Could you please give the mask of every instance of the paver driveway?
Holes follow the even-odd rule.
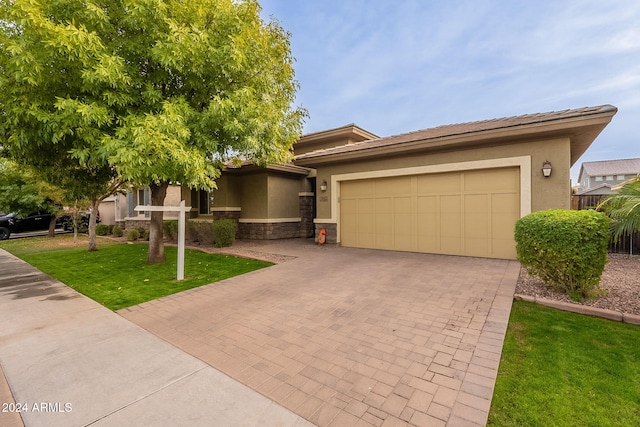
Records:
[[[303,241],[266,243],[254,249],[293,255],[297,257],[266,269],[120,311],[123,316],[320,426],[482,425],[486,423],[505,332],[520,265],[514,261],[329,247],[317,247]]]

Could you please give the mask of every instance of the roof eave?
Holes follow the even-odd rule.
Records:
[[[302,166],[313,166],[330,163],[372,158],[393,155],[400,155],[419,152],[442,151],[491,144],[503,144],[525,136],[526,140],[557,137],[569,137],[571,141],[571,165],[573,165],[611,120],[617,111],[614,109],[590,115],[506,127],[424,139],[381,146],[368,147],[366,143],[352,150],[334,153],[330,152],[303,155],[295,160],[296,164]]]

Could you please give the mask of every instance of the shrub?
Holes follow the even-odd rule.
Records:
[[[127,230],[127,241],[135,241],[139,239],[140,235],[138,229],[129,229],[131,230]]]
[[[535,212],[516,221],[515,232],[516,247],[518,259],[530,274],[540,277],[548,286],[566,293],[574,300],[597,296],[600,278],[606,264],[609,238],[609,220],[604,214],[593,211],[548,210]]]
[[[210,219],[190,219],[186,221],[186,239],[195,242],[197,242],[203,245],[211,245],[215,243],[213,225],[214,221]]]
[[[96,227],[96,235],[101,236],[105,236],[109,234],[112,229],[113,228],[108,225],[104,224],[97,224]]]
[[[176,241],[178,236],[178,221],[176,220],[166,220],[164,221],[163,222],[163,234],[168,240],[172,241]]]
[[[123,231],[121,227],[116,225],[116,226],[113,227],[112,232],[114,237],[122,237],[123,235]]]
[[[145,241],[148,241],[149,239],[150,234],[150,230],[146,229],[145,228],[143,233],[142,233],[140,238]]]
[[[77,225],[78,233],[88,233],[88,223],[87,223],[84,221],[78,220]]]
[[[234,242],[237,229],[237,223],[235,220],[227,219],[223,219],[214,221],[213,225],[213,229],[215,238],[215,246],[219,248],[231,246]]]

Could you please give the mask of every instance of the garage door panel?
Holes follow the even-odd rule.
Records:
[[[341,203],[341,237],[342,243],[346,246],[354,246],[357,242],[358,227],[357,206],[357,199],[350,199],[342,198]]]
[[[393,222],[393,213],[375,213],[375,232],[379,234],[392,234]]]
[[[461,178],[460,174],[442,173],[444,174],[437,174],[421,175],[417,177],[417,190],[418,194],[431,194],[454,193],[459,193],[460,191]]]
[[[515,258],[515,243],[513,239],[514,222],[520,217],[519,168],[499,169],[443,173],[390,178],[377,178],[359,182],[357,188],[351,186],[352,182],[341,183],[342,194],[341,217],[341,241],[346,246],[352,246],[486,257]],[[344,194],[350,194],[356,202],[356,206],[348,196],[345,200]]]
[[[487,195],[467,195],[465,198],[464,233],[466,238],[481,239],[485,239],[486,240],[489,235],[489,226],[490,208]]]
[[[496,192],[505,192],[503,191],[515,192],[519,191],[519,170],[515,168],[506,169],[494,169],[471,171],[465,172],[464,177],[464,189],[465,193],[470,193],[475,192],[479,193]]]
[[[465,255],[472,256],[482,257],[486,257],[490,255],[491,248],[490,247],[490,243],[487,239],[473,238],[465,238]]]
[[[376,197],[386,197],[409,196],[411,193],[411,177],[394,177],[392,178],[381,179],[375,181],[375,193]]]
[[[374,204],[375,202],[375,212],[378,213],[387,213],[391,214],[393,211],[393,198],[389,197],[385,197],[383,198],[376,198]]]
[[[345,185],[341,186],[341,198],[367,197],[374,197],[374,183],[369,180],[359,180],[350,182],[348,186]]]
[[[491,225],[492,233],[491,237],[492,241],[492,251],[498,254],[502,257],[515,258],[514,230],[517,217],[514,218],[514,212],[517,212],[519,208],[519,198],[517,194],[497,194],[492,196],[492,208]],[[505,254],[511,254],[506,257]]]
[[[438,252],[439,248],[439,235],[438,231],[439,227],[438,220],[438,196],[418,196],[417,199],[417,250],[420,252]]]

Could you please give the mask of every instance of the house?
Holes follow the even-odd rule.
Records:
[[[515,259],[514,225],[517,219],[533,211],[570,208],[570,169],[612,119],[618,110],[610,105],[591,107],[442,126],[389,137],[379,137],[353,124],[303,136],[294,146],[296,157],[292,164],[259,167],[248,161],[237,167],[227,167],[217,181],[218,188],[210,193],[182,189],[180,195],[193,207],[191,217],[238,219],[238,237],[244,239],[270,239],[317,236],[324,229],[327,242],[343,246],[496,258]],[[136,196],[144,199],[144,191]]]
[[[614,188],[629,180],[640,176],[640,158],[634,158],[632,159],[624,159],[587,162],[582,163],[578,178],[579,184],[577,195],[607,195],[615,192]]]
[[[126,190],[126,194],[119,194],[114,196],[113,207],[115,209],[114,224],[124,224],[125,228],[148,228],[150,217],[150,212],[140,212],[134,210],[137,205],[150,205],[150,190],[148,186],[131,186]],[[180,185],[172,184],[167,189],[165,200],[165,205],[170,206],[178,206],[182,200],[190,200],[190,194],[184,195],[185,191]],[[174,212],[164,212],[164,219],[169,220],[178,219],[178,213]],[[111,210],[110,197],[101,203],[101,209],[101,213],[107,209]],[[105,208],[102,207],[107,202]],[[197,210],[197,206],[193,209]]]
[[[272,239],[302,237],[313,237],[315,231],[314,224],[316,200],[316,177],[314,169],[295,164],[281,165],[269,165],[265,168],[255,166],[250,162],[245,162],[239,167],[227,167],[216,183],[218,188],[211,193],[211,215],[214,219],[229,218],[238,220],[238,237],[242,239]],[[304,135],[293,145],[296,155],[337,146],[349,145],[376,138],[377,136],[353,124],[349,124],[340,128]]]

